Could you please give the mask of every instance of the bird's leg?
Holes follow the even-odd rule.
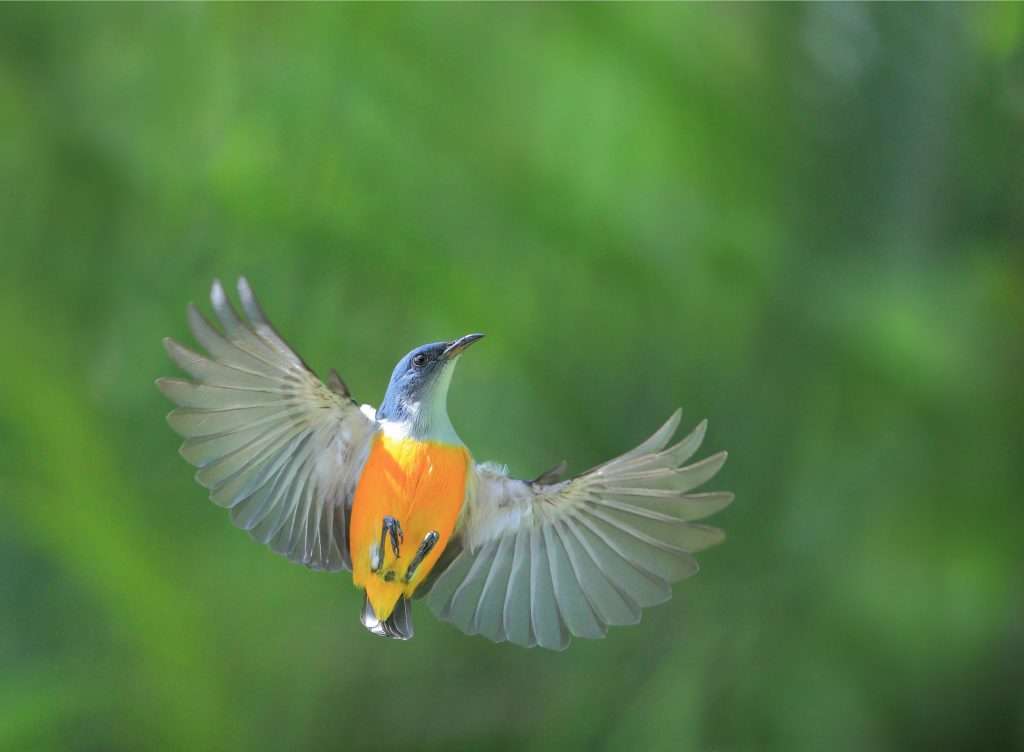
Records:
[[[400,544],[404,542],[404,534],[400,524],[396,518],[386,515],[383,519],[379,545],[371,551],[371,572],[376,573],[380,571],[383,566],[385,555],[385,544],[389,540],[395,557],[399,558]]]
[[[400,523],[396,518],[389,516],[383,518],[380,542],[381,556],[383,560],[383,553],[386,539],[389,539],[394,556],[398,558],[400,554],[400,544],[404,542],[404,535]]]
[[[419,546],[403,577],[403,581],[407,583],[410,582],[418,567],[426,556],[428,555],[439,540],[439,534],[436,530],[432,530],[424,537]]]

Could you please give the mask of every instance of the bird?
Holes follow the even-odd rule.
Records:
[[[503,464],[476,461],[447,415],[447,396],[457,362],[484,335],[473,333],[416,347],[397,362],[379,408],[357,402],[335,369],[322,381],[271,324],[244,276],[236,282],[242,317],[216,279],[209,295],[219,330],[191,303],[187,309],[188,324],[204,355],[165,337],[164,346],[172,361],[192,378],[158,378],[155,385],[176,406],[166,417],[171,428],[185,439],[179,453],[197,469],[195,478],[215,504],[228,509],[233,523],[273,551],[314,570],[348,571],[363,596],[360,621],[372,635],[405,641],[413,636],[412,602],[423,599],[436,616],[468,634],[527,647],[564,650],[573,638],[603,638],[610,627],[639,623],[642,609],[669,601],[672,584],[697,572],[695,553],[724,540],[722,530],[698,522],[731,504],[732,492],[694,492],[718,473],[728,456],[722,451],[687,465],[705,439],[707,420],[673,443],[682,416],[679,409],[648,439],[617,457],[567,479],[565,461],[529,481],[513,477]]]

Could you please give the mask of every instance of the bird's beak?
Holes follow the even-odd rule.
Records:
[[[473,333],[461,337],[451,342],[443,352],[444,359],[451,359],[457,356],[469,346],[485,336],[479,333]]]

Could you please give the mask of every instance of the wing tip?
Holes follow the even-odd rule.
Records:
[[[166,353],[177,366],[186,372],[193,373],[189,365],[193,363],[206,361],[207,359],[198,353],[186,347],[177,341],[170,337],[164,337],[163,343]]]
[[[218,277],[214,277],[211,283],[210,296],[210,300],[215,310],[224,305],[230,305],[226,292],[221,281]]]
[[[186,348],[170,336],[166,336],[161,341],[163,348],[170,359],[180,366],[178,358],[181,352],[186,349]]]
[[[677,431],[682,419],[683,409],[680,405],[670,416],[662,428],[664,430],[671,425],[671,429],[667,438],[671,438],[675,433]]]
[[[255,297],[250,283],[245,275],[240,275],[237,280],[236,287],[240,296],[253,298]]]
[[[182,442],[178,449],[178,453],[190,466],[197,467],[193,460],[188,457],[185,452],[186,448],[186,443]],[[167,419],[169,426],[170,424],[170,414],[169,412],[165,419]],[[205,488],[200,482],[199,485]],[[173,431],[173,425],[172,428]]]
[[[175,353],[184,352],[192,352],[191,350],[173,337],[167,336],[162,339],[162,343],[165,349],[172,358]]]
[[[158,377],[153,382],[157,389],[166,397],[174,401],[170,393],[173,390],[175,383],[180,383],[180,380],[173,379],[168,377]]]
[[[165,415],[165,421],[175,434],[184,438],[189,438],[176,423],[175,418],[180,414],[179,412],[180,408],[174,408]],[[195,464],[184,455],[185,444],[183,443],[179,449],[179,453],[191,464]]]
[[[687,553],[692,554],[699,553],[723,543],[727,537],[725,531],[719,527],[697,523],[686,523],[688,527],[701,530],[708,534],[708,539],[703,541],[698,545],[687,550]],[[695,557],[692,557],[695,564],[700,568]]]
[[[724,465],[727,460],[729,455],[727,450],[721,450],[706,457],[702,460],[693,463],[690,467],[698,464],[711,465],[715,465],[719,468]]]
[[[204,318],[201,312],[194,302],[190,301],[186,306],[186,316],[190,324],[197,318],[202,319]]]

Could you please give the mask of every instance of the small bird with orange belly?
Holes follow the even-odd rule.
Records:
[[[679,410],[641,446],[575,477],[563,481],[564,463],[532,481],[513,479],[502,466],[475,462],[447,417],[447,396],[455,366],[464,350],[484,335],[474,334],[418,347],[397,363],[380,409],[357,404],[334,370],[324,384],[272,328],[244,277],[237,286],[246,318],[240,318],[217,281],[210,298],[223,331],[216,330],[193,305],[187,310],[191,329],[209,358],[166,338],[168,355],[196,380],[158,379],[158,388],[179,406],[168,415],[169,424],[186,439],[180,450],[215,503],[229,509],[234,523],[280,554],[314,569],[351,570],[354,584],[365,592],[361,621],[374,635],[402,639],[412,638],[411,600],[425,596],[434,613],[466,632],[525,646],[565,649],[572,637],[604,637],[608,626],[638,623],[642,609],[670,599],[670,584],[698,571],[693,553],[723,540],[720,530],[697,523],[733,501],[730,492],[692,492],[716,474],[726,459],[724,451],[687,466],[703,439],[706,421],[677,443],[669,445],[681,419]]]

